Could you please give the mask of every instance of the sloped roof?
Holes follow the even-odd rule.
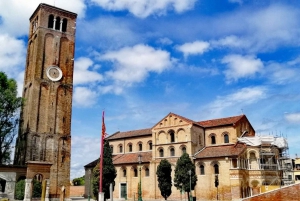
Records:
[[[182,116],[178,115],[174,113],[171,112],[163,118],[162,119],[162,120],[161,120],[152,127],[153,129],[155,127],[164,119],[171,115],[175,116],[187,122],[188,123],[193,124],[197,124],[195,125],[202,126],[197,122]]]
[[[84,166],[84,168],[93,167],[95,167],[99,162],[99,158],[91,162]]]
[[[150,162],[152,159],[152,151],[148,151],[150,152],[142,152],[130,153],[115,155],[113,158],[113,164],[123,164],[134,163],[138,163],[138,155],[141,155],[142,157],[141,159],[142,163],[146,162]]]
[[[236,143],[238,144],[224,145],[218,146],[214,146],[206,147],[194,155],[195,158],[206,158],[223,157],[238,156],[242,153],[243,153],[246,148],[246,145],[241,143]]]
[[[227,125],[231,125],[236,123],[241,119],[246,116],[244,115],[241,115],[237,116],[223,118],[215,119],[210,120],[200,121],[197,123],[206,128],[209,127],[213,127]]]
[[[152,131],[151,128],[149,128],[145,129],[135,130],[123,132],[117,132],[105,138],[108,140],[118,139],[133,137],[143,136],[148,135],[152,135]]]

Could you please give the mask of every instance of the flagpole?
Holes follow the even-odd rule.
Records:
[[[106,131],[104,119],[105,112],[103,110],[102,119],[102,135],[100,139],[100,153],[99,170],[99,201],[103,201],[104,200],[104,196],[102,191],[103,189],[103,183],[102,185],[103,177],[103,153],[104,145],[105,131]]]

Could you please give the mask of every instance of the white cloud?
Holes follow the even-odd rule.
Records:
[[[160,15],[164,14],[168,11],[167,10],[173,9],[177,12],[180,13],[190,9],[193,8],[194,4],[197,0],[137,0],[92,0],[92,2],[94,2],[105,9],[112,11],[128,10],[129,12],[138,17],[144,18],[150,15],[155,14]]]
[[[243,108],[244,106],[252,104],[266,97],[266,89],[263,87],[248,87],[240,89],[236,92],[229,94],[225,96],[218,96],[217,99],[207,106],[209,111],[210,109],[210,113],[215,115],[216,116],[222,115],[222,111],[232,108],[233,109],[239,108]]]
[[[238,48],[248,48],[252,45],[250,41],[245,39],[245,38],[238,37],[234,35],[229,35],[231,36],[227,36],[218,40],[211,41],[211,45],[216,48],[221,47]]]
[[[256,58],[253,56],[248,56],[234,55],[235,54],[226,56],[222,59],[222,63],[227,64],[227,70],[224,71],[227,81],[235,81],[241,78],[246,78],[251,77],[258,73],[262,70],[263,66],[263,64],[261,60]]]
[[[287,121],[291,123],[300,124],[300,113],[288,113],[290,114],[285,114],[284,117]]]
[[[93,65],[93,61],[89,58],[83,57],[79,57],[75,62],[74,81],[74,85],[76,85],[92,83],[98,82],[103,80],[103,76],[95,71],[92,71],[96,69],[95,68]],[[90,69],[92,70],[89,70]]]
[[[115,69],[107,72],[106,73],[107,76],[115,81],[115,83],[121,83],[121,85],[125,85],[129,86],[133,83],[141,82],[147,77],[150,72],[160,73],[168,68],[172,66],[172,60],[169,53],[165,51],[155,49],[152,47],[141,44],[139,44],[132,47],[126,47],[121,49],[117,51],[111,51],[106,53],[99,58],[103,61],[112,61]]]
[[[31,0],[29,1],[11,0],[8,1],[0,1],[0,13],[2,24],[0,22],[0,33],[8,33],[14,36],[20,36],[24,35],[28,33],[29,18],[34,11],[40,3],[45,3],[53,6],[53,0]],[[61,0],[55,2],[55,6],[59,7],[78,14],[78,17],[84,17],[84,14],[86,7],[83,0],[72,0],[72,3],[68,3],[70,2],[66,0],[63,1]]]
[[[170,45],[174,42],[172,40],[166,37],[162,38],[161,37],[158,41],[158,43],[165,45]]]
[[[202,54],[206,51],[207,51],[210,45],[208,42],[202,41],[195,41],[191,43],[186,43],[182,45],[177,47],[177,51],[178,50],[184,53],[185,58],[186,57],[190,55]]]
[[[73,136],[72,139],[72,153],[71,158],[72,156],[71,173],[71,179],[82,177],[84,174],[84,169],[83,167],[89,163],[99,158],[100,152],[100,135],[99,138],[95,138],[89,137],[86,133],[79,136]]]
[[[272,63],[267,66],[266,67],[266,72],[265,76],[269,79],[271,83],[283,85],[294,81],[300,80],[298,75],[299,75],[300,72],[298,68],[292,68],[288,65],[285,64],[287,63],[280,64],[282,63],[274,63],[276,62]]]
[[[97,93],[93,90],[90,89],[86,87],[75,87],[75,89],[73,95],[73,101],[74,105],[78,107],[80,106],[85,107],[89,107],[95,104],[96,103]]]

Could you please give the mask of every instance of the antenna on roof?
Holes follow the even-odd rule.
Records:
[[[54,0],[53,4],[55,7],[55,0]]]
[[[244,114],[243,111],[243,109],[241,109],[242,114]]]

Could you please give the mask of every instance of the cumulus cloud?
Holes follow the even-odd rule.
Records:
[[[174,12],[180,13],[190,9],[193,8],[194,4],[196,0],[145,0],[137,0],[139,1],[133,0],[92,0],[92,2],[93,2],[107,10],[114,11],[127,10],[134,15],[141,18],[144,18],[150,15],[155,14],[160,15],[165,14],[168,10],[172,9],[176,11]]]
[[[103,76],[96,71],[96,70],[98,66],[93,66],[93,61],[89,58],[83,57],[79,57],[81,58],[76,59],[75,63],[74,80],[74,85],[76,85],[92,83],[98,82],[103,80]]]
[[[113,63],[114,70],[109,71],[105,74],[116,83],[120,83],[123,85],[130,86],[131,84],[140,82],[144,80],[150,72],[162,73],[161,72],[171,67],[173,61],[172,60],[169,53],[163,50],[155,49],[149,46],[141,44],[139,44],[132,47],[126,47],[121,49],[117,51],[111,51],[104,54],[99,57],[100,60],[105,61],[109,61]]]
[[[185,58],[186,57],[190,55],[202,54],[206,51],[207,51],[210,45],[208,42],[202,41],[195,41],[191,43],[186,43],[177,47],[177,51],[178,50],[184,53]]]
[[[293,68],[289,65],[286,63],[278,63],[274,62],[269,64],[266,66],[266,76],[270,81],[271,83],[276,84],[282,85],[295,81],[300,80],[298,75],[299,75],[300,72],[298,68]]]
[[[24,35],[28,33],[29,19],[31,15],[40,3],[45,3],[53,6],[53,0],[42,0],[44,1],[36,0],[26,1],[12,0],[7,1],[0,1],[0,15],[2,23],[0,23],[0,33],[6,33],[10,34],[14,36],[20,36]],[[72,0],[72,3],[69,3],[69,1],[56,1],[55,6],[59,7],[78,14],[78,17],[84,17],[84,14],[86,7],[83,0]],[[17,18],[15,14],[17,14]]]
[[[75,87],[75,89],[73,95],[73,102],[75,106],[80,107],[88,107],[92,106],[96,103],[97,93],[97,92],[87,87]]]
[[[84,174],[84,169],[83,167],[89,163],[99,158],[100,149],[99,147],[100,141],[100,137],[98,138],[92,137],[88,137],[85,133],[84,135],[78,136],[73,136],[72,139],[72,153],[71,158],[72,156],[71,173],[71,179],[82,177],[85,173]]]
[[[231,94],[229,94],[225,96],[218,96],[216,100],[209,104],[208,109],[213,114],[221,114],[223,110],[229,109],[234,107],[235,108],[243,108],[244,106],[252,104],[266,97],[266,92],[267,92],[266,88],[262,87],[245,87]]]
[[[255,74],[260,72],[263,68],[263,64],[261,60],[256,58],[253,56],[246,56],[238,55],[232,54],[234,55],[229,55],[225,56],[222,60],[222,64],[223,63],[227,65],[227,70],[224,71],[226,78],[228,82],[233,81],[235,81],[241,78],[246,78],[254,76]]]
[[[300,113],[287,113],[289,114],[286,114],[285,113],[284,118],[290,123],[300,124]]]

